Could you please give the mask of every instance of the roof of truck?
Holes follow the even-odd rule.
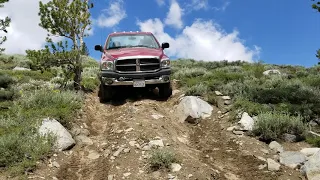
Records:
[[[153,34],[150,32],[136,31],[127,31],[129,32],[124,31],[122,32],[116,32],[110,33],[110,36],[116,35],[127,34]]]

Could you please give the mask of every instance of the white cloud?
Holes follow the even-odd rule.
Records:
[[[182,20],[183,10],[180,6],[176,1],[177,0],[172,0],[171,3],[169,11],[165,20],[165,24],[170,25],[178,29],[182,28],[183,24]]]
[[[123,6],[123,1],[121,0],[116,0],[112,2],[107,9],[102,10],[102,11],[107,13],[103,14],[102,14],[98,17],[97,22],[98,26],[103,27],[112,27],[117,25],[121,22],[120,21],[127,17],[126,11],[125,10]]]
[[[208,9],[209,7],[208,0],[192,0],[192,1],[188,6],[193,9],[196,10],[204,9]]]
[[[157,4],[160,6],[164,5],[165,4],[165,0],[156,0]]]
[[[223,6],[217,7],[213,7],[214,10],[219,11],[225,11],[228,6],[229,6],[230,2],[228,1],[223,1],[225,2],[221,5]]]
[[[188,14],[189,13],[194,10],[196,11],[199,10],[209,10],[211,9],[217,11],[225,11],[228,6],[229,6],[230,2],[227,0],[222,0],[223,2],[221,6],[210,6],[208,0],[191,0],[191,2],[186,4],[186,9],[188,10]]]
[[[6,3],[5,3],[3,8],[1,8],[0,17],[2,18],[8,15],[11,19],[10,27],[7,29],[9,33],[0,32],[0,36],[7,35],[7,41],[3,43],[1,47],[6,48],[5,53],[8,54],[25,54],[25,50],[30,49],[41,49],[45,43],[45,39],[47,35],[47,31],[39,26],[40,21],[40,17],[38,16],[39,8],[39,2],[32,0],[28,1],[24,0],[12,0]],[[50,0],[41,0],[45,3]],[[54,39],[57,40],[57,38]]]
[[[191,58],[196,60],[213,61],[227,60],[230,61],[242,60],[251,62],[259,57],[260,49],[257,45],[252,49],[250,49],[244,45],[238,37],[239,32],[235,30],[231,33],[227,33],[220,29],[218,24],[215,24],[211,21],[203,21],[199,19],[195,20],[191,26],[187,26],[183,29],[182,33],[174,37],[170,36],[169,34],[164,31],[165,26],[160,19],[156,18],[154,19],[150,19],[143,22],[139,21],[137,23],[141,31],[148,31],[153,33],[161,43],[164,42],[170,42],[170,48],[166,50],[167,55],[172,56],[179,58]]]

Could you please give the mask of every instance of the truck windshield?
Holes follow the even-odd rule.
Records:
[[[140,34],[131,35],[125,34],[127,35],[119,35],[111,36],[106,47],[106,49],[116,49],[120,48],[137,47],[157,48],[159,48],[159,46],[155,39],[152,35]]]

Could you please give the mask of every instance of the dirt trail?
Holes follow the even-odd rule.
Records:
[[[237,136],[225,129],[230,126],[226,116],[220,119],[219,109],[215,108],[212,116],[196,125],[185,123],[180,123],[173,117],[175,105],[179,102],[179,93],[173,96],[168,101],[160,101],[150,98],[129,101],[117,104],[101,104],[96,93],[87,96],[84,111],[76,123],[83,133],[75,139],[79,142],[72,150],[56,154],[50,162],[57,162],[59,165],[45,163],[32,175],[33,179],[85,180],[108,180],[108,176],[113,176],[113,180],[124,179],[140,180],[167,179],[183,179],[203,180],[216,179],[223,180],[227,179],[234,180],[288,180],[294,180],[303,179],[299,171],[281,167],[281,172],[272,172],[258,168],[267,163],[259,159],[259,156],[264,158],[273,157],[274,154],[266,152],[268,149],[267,145],[247,136]],[[167,170],[161,170],[153,172],[148,169],[147,158],[150,151],[141,145],[155,139],[161,139],[164,143],[164,149],[169,149],[176,153],[182,167],[179,172],[171,172]]]

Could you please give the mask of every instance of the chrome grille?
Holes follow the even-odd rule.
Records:
[[[142,72],[155,71],[159,69],[160,69],[160,62],[158,58],[133,58],[131,59],[125,59],[117,60],[115,65],[116,69],[116,71],[125,72]]]

